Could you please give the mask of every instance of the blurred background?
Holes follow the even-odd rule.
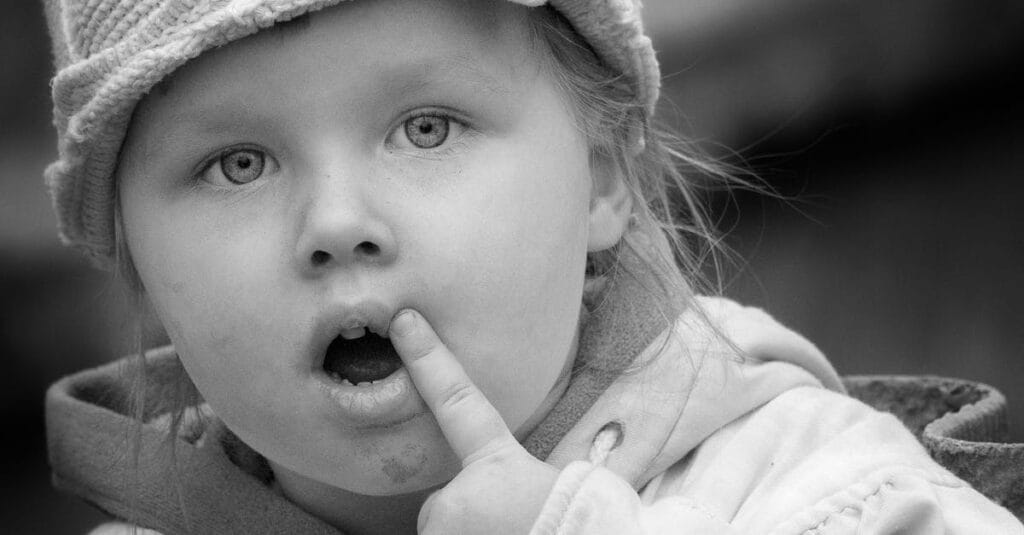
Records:
[[[724,274],[725,294],[764,307],[818,344],[843,374],[932,374],[966,378],[995,385],[1009,397],[1012,437],[1024,441],[1024,188],[1024,3],[1014,0],[904,0],[647,0],[645,17],[664,66],[663,114],[712,153],[746,163],[787,200],[740,192],[710,197],[738,260]],[[0,461],[5,477],[2,526],[9,533],[83,533],[103,518],[86,505],[51,490],[45,454],[42,399],[46,386],[62,375],[109,360],[118,353],[118,322],[104,303],[109,280],[59,245],[40,171],[55,155],[48,86],[52,66],[41,7],[35,2],[11,2],[0,19],[0,354],[9,367],[0,377],[0,407],[8,427]]]

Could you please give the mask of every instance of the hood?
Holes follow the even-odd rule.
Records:
[[[77,495],[114,517],[169,535],[287,533],[334,535],[341,533],[275,493],[269,484],[270,474],[264,460],[242,444],[215,418],[206,418],[199,405],[187,411],[174,440],[168,439],[169,410],[182,395],[180,385],[191,385],[172,346],[149,351],[145,360],[146,384],[134,385],[130,368],[136,365],[134,359],[124,359],[67,377],[51,386],[46,395],[47,445],[54,487]],[[145,389],[146,406],[137,419],[131,403],[133,387]]]

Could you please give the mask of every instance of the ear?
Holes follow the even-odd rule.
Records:
[[[592,174],[593,186],[591,198],[589,217],[588,252],[595,252],[607,249],[618,243],[627,229],[632,211],[633,199],[618,165],[604,157],[597,157],[592,165]]]

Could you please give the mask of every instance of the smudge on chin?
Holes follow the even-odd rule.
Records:
[[[389,480],[396,484],[402,484],[416,476],[422,472],[427,462],[427,456],[422,446],[417,444],[407,444],[402,450],[399,455],[388,456],[381,459],[381,467],[382,471]]]

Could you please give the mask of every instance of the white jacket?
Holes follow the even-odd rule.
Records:
[[[990,501],[932,460],[918,441],[894,416],[879,412],[839,392],[838,378],[816,348],[760,311],[720,299],[703,298],[701,302],[711,319],[736,346],[731,348],[688,311],[678,319],[672,336],[658,340],[641,356],[648,362],[637,373],[622,376],[600,399],[548,460],[564,468],[533,529],[534,534],[800,534],[920,534],[943,533],[1024,534],[1024,526],[1006,510]],[[622,436],[592,440],[596,426],[618,421]]]

